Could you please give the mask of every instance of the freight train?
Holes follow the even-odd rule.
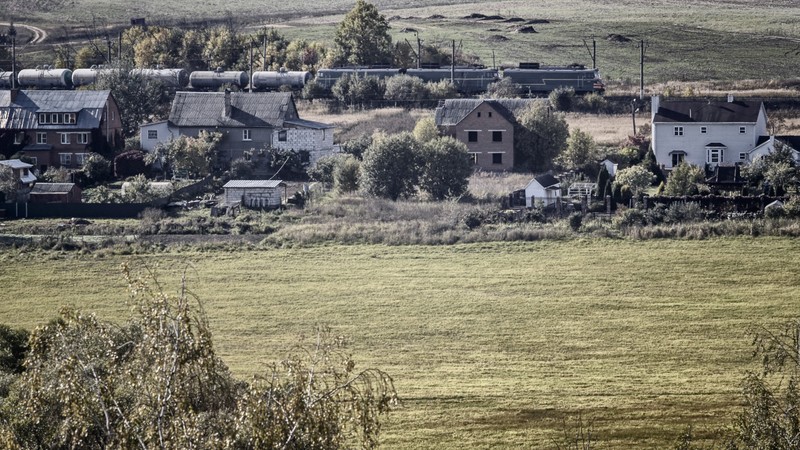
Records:
[[[217,90],[224,86],[232,86],[243,90],[252,86],[252,90],[263,91],[286,89],[299,90],[313,80],[323,91],[329,94],[334,84],[343,76],[372,77],[383,79],[402,74],[418,77],[426,82],[452,81],[458,91],[466,95],[476,95],[486,92],[490,84],[505,78],[520,86],[522,93],[530,96],[545,95],[558,88],[572,88],[577,93],[603,92],[605,87],[600,77],[598,69],[589,69],[579,65],[559,67],[541,66],[537,63],[521,63],[518,68],[494,69],[478,67],[388,69],[372,68],[338,68],[318,70],[315,78],[309,71],[254,71],[250,77],[246,71],[226,71],[219,69],[212,71],[189,71],[174,68],[132,69],[131,74],[159,81],[166,86],[176,89]],[[55,69],[48,67],[22,70],[17,74],[18,87],[44,89],[70,89],[94,84],[102,73],[117,70],[100,66],[72,71],[65,69]],[[10,89],[12,73],[0,71],[0,89]]]

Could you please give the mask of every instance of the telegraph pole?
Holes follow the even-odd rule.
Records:
[[[640,40],[639,46],[640,50],[640,100],[644,100],[644,70],[645,54],[646,44],[644,40]]]
[[[421,62],[422,52],[421,54],[422,49],[421,44],[422,42],[418,35],[418,33],[414,33],[417,41],[417,69],[421,69]]]
[[[588,44],[584,38],[584,42],[583,40],[585,46],[589,52],[592,60],[592,68],[595,69],[597,68],[596,61],[596,39],[593,38],[592,43],[592,49],[589,49],[589,48]]]
[[[9,28],[8,34],[11,38],[12,50],[12,67],[11,88],[16,90],[16,53],[15,49],[16,37],[16,29],[11,21]]]

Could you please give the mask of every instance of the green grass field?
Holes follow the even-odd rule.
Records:
[[[60,305],[71,304],[119,321],[127,314],[125,286],[117,271],[120,263],[159,265],[163,281],[174,290],[180,273],[186,268],[191,289],[201,297],[210,320],[218,351],[237,375],[246,378],[262,369],[266,362],[279,359],[301,334],[313,333],[316,324],[325,324],[349,338],[358,364],[384,369],[394,376],[404,406],[388,418],[383,435],[384,448],[549,448],[564,427],[562,420],[580,412],[593,423],[604,448],[667,448],[689,423],[699,437],[708,438],[736,412],[739,382],[750,364],[747,327],[753,324],[774,325],[797,315],[797,288],[800,281],[800,241],[780,238],[738,239],[637,241],[604,239],[441,246],[325,246],[232,253],[183,251],[137,256],[109,256],[5,251],[0,254],[0,322],[31,329],[56,315]]]

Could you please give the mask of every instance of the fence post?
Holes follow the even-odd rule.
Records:
[[[605,198],[606,208],[607,214],[611,215],[611,197],[610,195],[606,195]]]

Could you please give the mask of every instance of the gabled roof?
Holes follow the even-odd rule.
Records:
[[[4,160],[0,161],[0,164],[10,167],[12,169],[29,169],[33,167],[33,165],[24,162],[19,159],[11,159],[9,160]]]
[[[38,183],[34,185],[31,191],[31,194],[50,193],[69,193],[76,185],[73,183]]]
[[[170,111],[169,121],[177,127],[245,127],[249,128],[270,127],[281,127],[285,119],[296,119],[294,104],[291,93],[199,92],[177,92]],[[230,95],[231,109],[230,117],[225,116],[225,95]]]
[[[546,189],[548,188],[555,187],[559,184],[559,180],[552,175],[548,174],[544,174],[534,178],[534,180]]]
[[[737,100],[730,102],[684,101],[661,101],[652,122],[673,123],[756,123],[762,108],[762,102]]]
[[[79,130],[88,130],[99,127],[105,105],[111,97],[110,90],[89,91],[85,90],[23,90],[17,91],[16,96],[12,102],[12,90],[0,91],[0,111],[7,114],[0,114],[0,129],[60,129],[69,128]],[[43,125],[38,124],[37,113],[77,113],[76,123],[68,125],[61,124]]]
[[[274,188],[287,185],[281,180],[231,180],[224,185],[223,188]]]
[[[515,117],[536,100],[528,99],[449,99],[436,109],[435,116],[435,123],[439,126],[452,126],[456,125],[462,121],[479,106],[485,103],[491,105],[500,114],[510,122],[517,122]]]

